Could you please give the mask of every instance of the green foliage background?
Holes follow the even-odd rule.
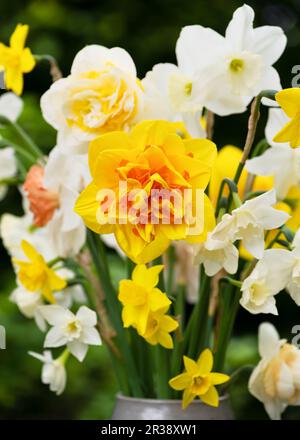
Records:
[[[124,47],[134,57],[140,78],[157,62],[175,62],[175,44],[182,26],[190,24],[202,24],[223,33],[233,11],[244,3],[236,0],[143,0],[108,0],[104,1],[80,0],[1,0],[0,5],[0,40],[6,43],[17,22],[30,24],[28,44],[36,54],[51,54],[57,58],[64,75],[68,74],[74,55],[86,44],[97,44]],[[40,381],[40,363],[27,355],[28,350],[41,351],[43,336],[36,328],[35,324],[23,317],[9,300],[9,294],[14,284],[10,262],[2,246],[0,252],[0,324],[5,325],[7,332],[7,350],[0,350],[0,418],[42,418],[47,419],[108,418],[112,410],[116,388],[107,353],[104,348],[90,350],[85,362],[81,364],[73,358],[68,365],[68,384],[66,392],[60,397],[56,397]],[[290,87],[292,78],[291,68],[300,62],[299,52],[300,38],[300,0],[287,0],[283,1],[247,1],[256,11],[256,25],[269,24],[282,26],[288,37],[288,47],[277,65],[284,87]],[[39,97],[51,84],[48,65],[42,64],[26,77],[24,100],[25,106],[20,122],[40,146],[46,151],[55,145],[55,131],[43,121],[39,108]],[[241,310],[235,329],[235,335],[228,358],[228,367],[233,368],[257,362],[256,335],[257,326],[265,317],[255,317]],[[242,146],[247,126],[247,114],[216,119],[215,140],[220,147],[229,143]],[[246,386],[249,373],[244,372],[232,389],[233,404],[239,418],[266,418],[261,405],[248,395]],[[280,330],[282,335],[290,339],[292,326],[300,323],[299,310],[287,296],[279,300],[280,317],[271,319]],[[11,189],[6,200],[0,204],[0,215],[4,212],[21,213],[20,198],[16,190]],[[299,409],[287,411],[285,418],[300,418]],[[116,278],[121,275],[113,257],[110,262]],[[262,115],[259,135],[263,137],[263,127],[267,112]]]

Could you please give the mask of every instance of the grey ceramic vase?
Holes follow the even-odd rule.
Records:
[[[233,414],[228,396],[220,397],[220,403],[218,409],[204,404],[198,399],[193,402],[184,410],[181,409],[182,400],[164,400],[152,399],[134,398],[123,396],[120,394],[117,395],[116,403],[111,420],[198,420],[234,420]]]

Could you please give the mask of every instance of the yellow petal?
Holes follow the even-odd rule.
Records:
[[[130,134],[130,138],[136,147],[144,149],[144,147],[148,145],[152,145],[163,146],[165,140],[169,134],[176,133],[176,127],[172,123],[165,121],[160,120],[158,121],[146,120],[136,125],[132,130]]]
[[[158,265],[147,268],[144,264],[142,265],[137,265],[134,269],[132,275],[132,277],[133,281],[142,286],[144,286],[149,290],[151,290],[158,284],[159,280],[159,275],[162,270],[163,270],[164,266],[162,265]]]
[[[55,297],[54,296],[52,292],[50,287],[48,285],[44,285],[42,289],[42,294],[45,299],[50,303],[52,304],[56,303]]]
[[[79,196],[75,204],[74,211],[81,217],[88,228],[97,233],[113,233],[115,225],[111,224],[99,224],[97,218],[97,210],[99,206],[99,202],[97,200],[97,196],[98,190],[96,186],[92,183],[85,188]]]
[[[169,334],[163,331],[159,331],[157,336],[158,342],[160,345],[167,349],[173,349],[174,346],[172,338]]]
[[[210,167],[214,166],[217,156],[217,149],[215,143],[209,140],[205,139],[191,139],[189,140],[184,140],[185,150],[186,148],[186,153],[191,153],[194,158],[204,163]]]
[[[27,73],[31,71],[32,71],[35,66],[36,62],[29,48],[25,48],[22,53],[21,56],[21,68],[22,72]]]
[[[21,69],[18,67],[8,67],[5,71],[5,84],[7,89],[12,90],[15,94],[20,95],[22,94],[23,88],[23,75]]]
[[[184,364],[186,371],[192,375],[196,374],[196,373],[198,374],[199,369],[197,363],[192,359],[186,356],[183,357],[184,363]]]
[[[189,388],[188,388],[184,390],[183,395],[182,408],[185,409],[190,405],[195,398],[197,396],[191,392]]]
[[[211,386],[206,393],[200,396],[201,401],[209,405],[214,407],[218,407],[219,405],[219,397],[216,388],[213,386]]]
[[[291,147],[294,148],[298,147],[300,144],[300,120],[299,116],[296,116],[296,117],[292,119],[281,129],[279,133],[276,134],[273,140],[275,142],[289,142]]]
[[[31,244],[25,240],[22,240],[21,245],[23,251],[27,258],[32,261],[39,260],[40,262],[41,258],[43,261],[43,258]]]
[[[147,293],[145,289],[137,284],[130,280],[122,280],[120,281],[119,290],[119,294],[118,298],[120,302],[124,305],[137,306],[141,305],[145,303],[147,299]]]
[[[300,89],[298,88],[287,88],[276,93],[275,98],[278,103],[282,109],[283,109],[287,116],[291,118],[297,115],[300,111]]]
[[[169,381],[169,384],[173,389],[178,390],[182,390],[190,386],[192,382],[192,378],[190,374],[186,373],[182,373],[173,378]]]
[[[164,293],[159,289],[158,288],[154,288],[149,295],[149,306],[151,311],[158,311],[163,309],[164,310],[168,309],[171,303],[171,302],[165,293]]]
[[[209,377],[214,385],[218,385],[226,382],[230,380],[230,376],[226,375],[227,374],[217,373],[210,373]]]
[[[167,315],[166,315],[162,317],[160,321],[160,328],[164,331],[169,333],[177,329],[179,325],[177,321],[171,317]]]
[[[212,174],[209,186],[209,196],[215,206],[216,205],[221,183],[224,178],[228,178],[233,179],[237,168],[242,156],[242,151],[238,148],[231,145],[227,145],[222,148],[218,153],[215,163],[212,170]],[[240,178],[239,183],[239,195],[242,196],[244,191],[247,175],[247,171],[244,169]],[[223,195],[228,196],[229,189],[226,186]]]
[[[29,26],[27,25],[18,24],[16,27],[15,31],[13,33],[10,38],[10,44],[11,48],[16,49],[14,50],[20,51],[24,48],[29,29]]]
[[[210,349],[205,349],[200,355],[197,361],[198,371],[200,375],[205,375],[211,372],[213,365],[213,357],[212,353]]]
[[[51,269],[48,268],[48,278],[50,287],[52,291],[59,291],[64,289],[67,285],[67,284],[66,280],[62,278],[58,275]]]

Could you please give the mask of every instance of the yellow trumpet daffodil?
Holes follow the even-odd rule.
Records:
[[[282,109],[285,113],[290,119],[284,126],[275,136],[273,140],[275,142],[289,142],[290,146],[293,148],[300,146],[300,88],[289,88],[279,91],[275,96],[276,100]]]
[[[18,24],[10,39],[10,45],[7,46],[0,42],[0,69],[4,71],[5,86],[14,92],[18,95],[21,95],[23,88],[23,74],[32,71],[36,63],[30,49],[24,47],[29,29],[28,25]]]
[[[215,386],[226,382],[231,378],[225,374],[212,372],[213,362],[213,357],[212,353],[209,349],[205,349],[200,355],[197,361],[185,356],[183,357],[185,369],[185,372],[173,378],[169,381],[169,385],[176,390],[184,390],[183,395],[182,408],[185,409],[196,397],[200,397],[201,401],[211,406],[217,407],[219,404],[219,397]]]
[[[66,281],[55,273],[55,271],[48,266],[42,255],[38,253],[34,247],[26,241],[24,239],[21,244],[24,253],[29,261],[24,261],[13,258],[13,262],[18,268],[18,279],[23,286],[30,292],[40,292],[45,299],[51,303],[55,303],[55,298],[52,292],[63,290],[67,285]]]

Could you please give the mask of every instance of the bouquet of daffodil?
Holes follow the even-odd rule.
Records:
[[[39,329],[46,333],[43,354],[29,353],[43,363],[42,381],[60,395],[66,386],[67,364],[74,357],[83,362],[90,345],[105,345],[109,351],[121,394],[126,396],[152,398],[177,399],[183,391],[183,410],[196,398],[215,408],[232,371],[225,371],[225,358],[239,306],[254,314],[278,314],[275,296],[283,290],[300,306],[300,162],[300,90],[294,88],[281,90],[279,74],[272,66],[282,54],[287,39],[280,27],[268,26],[253,28],[254,11],[246,4],[235,11],[223,37],[211,29],[196,25],[183,28],[176,44],[177,65],[167,63],[157,64],[140,82],[132,57],[123,49],[92,45],[84,47],[75,57],[69,75],[63,79],[55,59],[47,55],[33,55],[25,44],[29,26],[19,24],[11,37],[9,46],[0,43],[0,64],[8,91],[0,97],[1,148],[0,153],[0,194],[3,199],[8,185],[18,185],[23,199],[24,216],[19,217],[6,213],[1,217],[1,235],[16,272],[17,285],[11,296],[22,314],[35,321]],[[271,418],[278,419],[287,405],[300,405],[300,350],[281,339],[271,324],[263,323],[259,331],[259,348],[262,359],[249,378],[249,391],[262,402]],[[57,130],[57,143],[47,157],[17,122],[22,106],[23,76],[42,62],[50,62],[53,83],[40,99],[43,118]],[[243,150],[230,145],[218,149],[213,141],[214,119],[249,111],[248,131],[240,134]],[[261,111],[269,112],[265,139],[257,139],[256,129]],[[122,276],[117,278],[113,265],[117,260]]]

